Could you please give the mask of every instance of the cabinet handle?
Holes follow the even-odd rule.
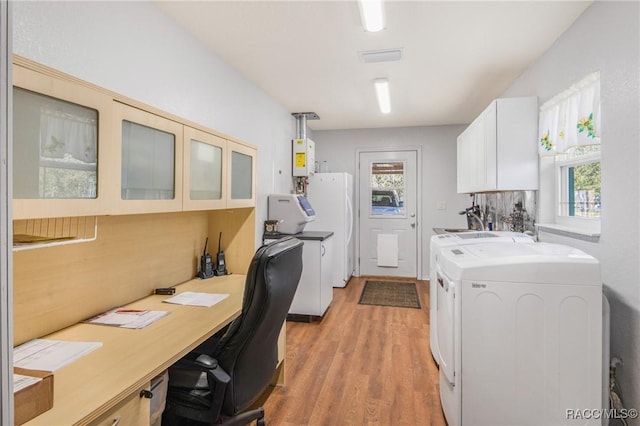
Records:
[[[321,256],[324,256],[326,252],[326,248],[325,245],[321,245]]]
[[[152,383],[150,391],[151,389],[152,393],[154,390],[164,382],[164,378],[161,378],[154,383]]]
[[[111,426],[116,426],[120,423],[121,417],[122,416],[117,416],[117,417],[113,419]]]
[[[140,398],[145,398],[150,399],[153,397],[153,393],[150,391],[146,389],[144,389],[140,391]]]

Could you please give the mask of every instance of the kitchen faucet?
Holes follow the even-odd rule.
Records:
[[[473,206],[473,207],[468,208],[465,210],[459,212],[460,215],[467,215],[467,217],[471,217],[471,218],[475,219],[480,226],[482,231],[485,231],[484,219],[480,218],[484,215],[481,209],[477,206]]]

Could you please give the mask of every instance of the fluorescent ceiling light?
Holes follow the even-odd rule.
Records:
[[[395,49],[376,50],[366,51],[361,51],[360,54],[361,60],[365,63],[372,63],[385,62],[398,61],[402,59],[402,49],[399,48]]]
[[[378,103],[380,111],[384,114],[388,114],[391,110],[390,100],[389,85],[388,80],[382,78],[374,80],[374,85],[376,93]]]
[[[362,23],[366,31],[371,32],[376,32],[384,29],[385,27],[383,0],[358,0]]]

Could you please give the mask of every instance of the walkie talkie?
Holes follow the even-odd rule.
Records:
[[[224,253],[221,249],[221,238],[222,232],[220,232],[219,237],[219,245],[218,249],[217,258],[216,268],[214,272],[216,276],[220,276],[228,274],[227,273]]]
[[[213,265],[212,258],[210,254],[206,252],[208,241],[208,236],[205,242],[204,250],[200,260],[200,271],[198,274],[198,278],[205,279],[210,278],[214,276]]]

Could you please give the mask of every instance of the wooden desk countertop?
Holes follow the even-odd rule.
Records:
[[[130,309],[169,310],[169,315],[142,329],[130,329],[81,323],[43,337],[58,340],[102,342],[102,347],[54,372],[54,404],[52,409],[31,420],[27,425],[84,425],[94,420],[149,382],[175,362],[238,316],[241,311],[245,276],[236,274],[204,280],[194,279],[176,287],[176,294],[188,291],[215,293],[228,293],[229,297],[210,308],[179,305],[161,302],[171,296],[153,295],[127,305]]]

